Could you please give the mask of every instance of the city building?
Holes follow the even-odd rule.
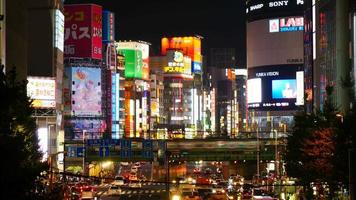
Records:
[[[292,125],[293,115],[297,110],[303,109],[304,103],[304,80],[303,57],[303,37],[304,23],[303,16],[304,2],[301,0],[279,2],[277,1],[268,1],[246,0],[247,26],[247,68],[248,72],[247,89],[247,102],[249,115],[247,121],[251,132],[257,132],[256,128],[265,135],[259,134],[263,137],[271,136],[272,130],[284,124]]]
[[[219,68],[231,68],[235,66],[236,66],[236,62],[235,55],[236,53],[234,48],[212,48],[210,49],[209,60],[209,66],[211,66]]]
[[[334,86],[332,97],[333,101],[341,113],[346,113],[350,108],[351,97],[349,91],[351,85],[347,81],[355,79],[354,67],[355,31],[355,5],[354,1],[345,0],[339,1],[314,1],[307,1],[306,10],[304,13],[305,20],[304,41],[304,65],[306,84],[306,91],[308,95],[306,105],[307,111],[322,109],[324,103],[326,99],[326,86]]]
[[[150,96],[149,55],[149,45],[151,44],[141,41],[120,41],[116,43],[117,53],[123,55],[125,68],[124,72],[125,80],[124,102],[125,114],[125,123],[124,127],[125,137],[130,138],[134,137],[145,138],[149,138],[150,131]]]
[[[237,133],[244,132],[246,129],[247,109],[247,97],[246,93],[247,87],[247,69],[237,69],[235,70],[236,78],[236,82],[237,106],[237,125]]]
[[[64,150],[62,145],[63,140],[62,97],[63,51],[63,39],[64,35],[63,28],[64,24],[63,7],[62,2],[53,0],[42,2],[11,0],[13,1],[0,0],[0,63],[6,67],[5,73],[15,67],[18,80],[28,80],[27,91],[28,95],[33,99],[33,106],[36,110],[33,114],[36,120],[39,145],[43,154],[43,161],[48,159],[51,160],[51,166],[55,169],[63,170],[63,154],[59,155]]]
[[[65,171],[76,173],[80,172],[84,174],[88,173],[88,165],[85,159],[85,141],[88,139],[101,139],[104,133],[108,133],[107,122],[105,118],[105,106],[103,102],[107,82],[105,80],[107,69],[103,64],[102,60],[103,56],[102,29],[102,7],[94,4],[73,4],[64,6],[65,15],[64,42],[64,50],[65,66],[63,78],[63,95],[65,142],[65,150],[67,153],[65,157]]]
[[[157,71],[155,72],[163,72],[163,83],[164,87],[163,94],[163,121],[157,124],[157,128],[166,131],[161,133],[164,134],[164,138],[189,138],[202,137],[203,133],[203,115],[203,90],[202,71],[201,36],[191,36],[189,37],[165,37],[161,39],[161,55],[151,57],[151,67]]]

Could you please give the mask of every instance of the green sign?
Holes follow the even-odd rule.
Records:
[[[121,49],[120,48],[119,53],[123,55],[125,60],[125,78],[135,78],[142,79],[142,68],[143,64],[142,59],[142,51],[138,50],[128,49]]]

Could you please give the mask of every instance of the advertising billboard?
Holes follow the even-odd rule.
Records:
[[[283,17],[285,18],[274,19],[270,19],[269,22],[269,32],[284,32],[303,31],[304,29],[304,18],[302,17]]]
[[[32,105],[35,108],[55,108],[56,105],[55,100],[55,80],[54,78],[46,77],[28,77],[27,80],[28,80],[27,89],[27,95],[33,100]]]
[[[302,65],[290,65],[286,66],[266,66],[253,68],[249,69],[248,73],[247,88],[247,100],[249,109],[262,110],[291,110],[298,109],[298,105],[299,106],[304,104],[304,84],[302,79],[303,77],[303,69]]]
[[[115,17],[114,13],[106,10],[104,10],[102,15],[103,23],[103,33],[102,37],[103,43],[113,42],[115,39]]]
[[[54,15],[54,47],[59,49],[59,50],[63,52],[64,48],[64,16],[62,12],[60,10],[56,9],[55,8]]]
[[[183,54],[190,57],[192,61],[192,73],[201,72],[202,68],[202,64],[201,45],[201,38],[197,37],[189,36],[191,37],[176,37],[166,38],[166,37],[161,39],[161,54],[163,55],[167,55],[168,50],[180,50],[184,53]]]
[[[66,137],[67,139],[82,140],[84,136],[85,138],[86,139],[101,139],[102,135],[106,128],[106,124],[104,120],[94,119],[73,119],[65,122],[64,128]]]
[[[265,19],[271,17],[279,16],[292,15],[299,15],[303,13],[304,7],[304,0],[249,0],[246,4],[246,9],[247,17],[248,21],[252,21],[260,19]]]
[[[65,5],[64,8],[65,22],[64,43],[65,47],[64,52],[65,57],[74,57],[85,58],[102,59],[102,7],[94,4],[74,4],[72,5]]]
[[[303,17],[298,17],[293,16],[289,17],[286,17],[274,19],[265,19],[247,23],[247,47],[246,45],[247,53],[247,68],[262,66],[273,65],[296,64],[303,64],[304,51],[303,44],[303,30],[303,24],[304,26]]]
[[[116,138],[120,137],[119,136],[119,108],[120,110],[119,99],[120,95],[119,92],[120,74],[118,73],[112,73],[111,83],[112,83],[111,97],[111,101],[112,107],[111,105],[112,123],[111,127],[112,135]]]
[[[101,68],[76,67],[72,67],[72,78],[71,80],[72,84],[71,89],[72,93],[71,98],[72,105],[71,109],[72,111],[72,115],[77,116],[99,116],[102,114],[101,103],[102,92],[101,91]]]
[[[182,51],[174,50],[168,50],[167,53],[166,58],[167,56],[167,62],[163,68],[163,72],[165,73],[174,74],[178,74],[176,75],[182,74],[191,75],[192,72],[191,67],[192,64],[191,59],[189,56],[185,56]]]
[[[125,57],[125,77],[128,78],[135,78],[140,79],[149,80],[149,45],[145,43],[139,42],[118,42],[117,44],[116,42],[117,52],[124,55]]]

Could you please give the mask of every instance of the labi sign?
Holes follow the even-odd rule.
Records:
[[[303,17],[288,17],[284,18],[274,19],[269,20],[269,32],[273,33],[274,32],[284,32],[299,31],[303,31],[304,26],[304,22]]]

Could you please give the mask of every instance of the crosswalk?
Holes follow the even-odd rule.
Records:
[[[158,189],[154,190],[150,189],[144,189],[140,190],[123,190],[121,191],[121,195],[127,195],[134,194],[132,195],[139,194],[147,194],[162,193],[166,192],[166,190],[164,189]]]

